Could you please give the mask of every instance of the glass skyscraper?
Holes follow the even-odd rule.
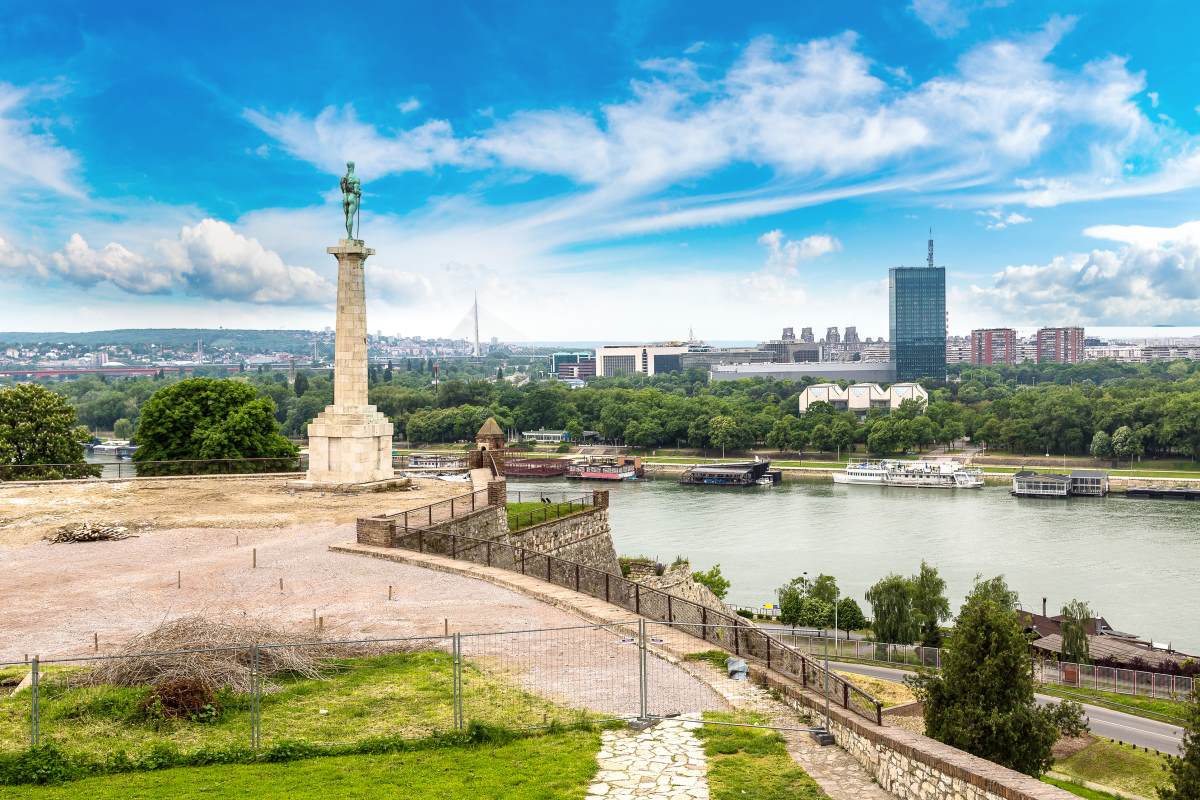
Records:
[[[897,381],[913,381],[919,378],[943,378],[946,373],[945,267],[921,267],[896,267],[889,270],[890,351],[892,360],[896,365]]]

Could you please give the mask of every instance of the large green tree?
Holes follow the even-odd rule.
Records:
[[[1158,789],[1159,800],[1200,800],[1200,681],[1194,681],[1193,686],[1184,715],[1184,733],[1180,756],[1171,759],[1167,766],[1168,780],[1166,785]]]
[[[270,399],[259,395],[252,386],[239,380],[191,378],[160,389],[143,405],[137,432],[139,448],[134,457],[140,474],[196,474],[234,472],[263,472],[295,469],[296,447],[280,434],[274,404]]]
[[[911,644],[918,637],[919,621],[913,607],[913,587],[911,579],[897,574],[890,574],[877,582],[866,591],[865,597],[872,607],[873,623],[872,628],[876,640],[883,643]]]
[[[99,476],[100,466],[84,463],[84,444],[90,437],[86,428],[79,426],[75,411],[65,398],[38,385],[22,384],[0,391],[0,480],[42,480]]]
[[[1012,607],[995,602],[995,592],[987,588],[971,592],[960,610],[952,633],[953,647],[943,652],[940,672],[923,670],[910,682],[924,705],[926,735],[988,760],[1034,776],[1042,775],[1053,763],[1051,749],[1064,727],[1075,733],[1082,723],[1078,705],[1070,704],[1058,707],[1038,708],[1034,698],[1034,684],[1028,653],[1028,644]]]
[[[940,647],[942,642],[940,623],[949,620],[951,616],[949,601],[945,594],[946,585],[936,569],[923,560],[918,574],[912,577],[912,606],[920,626],[921,644],[926,647]]]

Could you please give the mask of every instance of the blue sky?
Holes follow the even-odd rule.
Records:
[[[699,337],[754,340],[794,326],[856,325],[866,337],[886,334],[886,268],[923,262],[927,228],[934,228],[938,262],[949,267],[951,333],[990,324],[1184,325],[1200,321],[1200,66],[1192,56],[1200,24],[1188,3],[913,0],[909,3],[591,3],[289,4],[287,11],[254,4],[19,3],[0,2],[0,329],[87,329],[122,326],[322,327],[332,322],[334,262],[324,251],[342,232],[336,180],[350,157],[366,182],[361,235],[379,253],[368,263],[369,327],[389,333],[444,335],[454,330],[479,289],[486,337],[577,340]]]

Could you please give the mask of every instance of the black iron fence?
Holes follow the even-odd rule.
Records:
[[[591,567],[502,542],[463,536],[434,529],[407,530],[402,532],[397,524],[394,540],[395,547],[440,555],[529,575],[624,608],[653,621],[661,622],[795,679],[804,686],[828,697],[830,701],[876,724],[882,724],[882,704],[872,696],[802,653],[734,614],[727,614]]]
[[[514,531],[540,524],[555,519],[579,513],[595,506],[595,494],[591,492],[542,492],[522,490],[507,492],[508,507],[507,512],[508,530]]]
[[[468,515],[488,507],[488,490],[483,489],[420,507],[392,514],[381,515],[376,518],[390,520],[395,526],[397,533],[429,528],[456,518]]]

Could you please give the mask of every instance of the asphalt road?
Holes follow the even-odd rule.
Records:
[[[1097,735],[1175,755],[1180,753],[1183,730],[1177,726],[1084,703],[1083,707],[1087,716],[1090,730]],[[831,666],[842,671],[896,681],[901,681],[913,672],[888,667],[853,663],[831,662]],[[1059,698],[1043,695],[1036,695],[1037,701],[1042,704],[1060,702]]]

